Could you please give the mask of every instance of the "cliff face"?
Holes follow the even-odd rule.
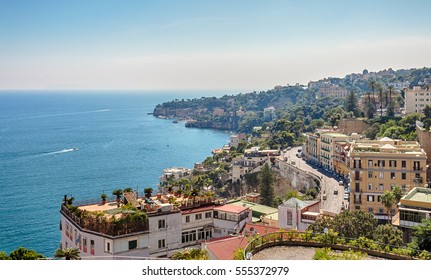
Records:
[[[185,123],[186,128],[187,127],[204,128],[218,129],[221,130],[234,130],[234,125],[231,123],[223,122],[225,123],[213,121],[202,121],[190,120]]]

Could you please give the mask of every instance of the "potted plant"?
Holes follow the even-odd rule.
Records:
[[[150,198],[152,194],[153,190],[153,188],[146,188],[144,189],[145,197]]]
[[[117,202],[117,207],[121,206],[120,205],[121,199],[121,195],[123,194],[123,190],[119,189],[117,189],[113,191],[112,194],[117,196],[116,200]]]
[[[102,201],[102,205],[104,205],[106,203],[107,195],[104,193],[102,193],[101,196]]]

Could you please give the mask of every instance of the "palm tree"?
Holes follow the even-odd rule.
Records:
[[[394,117],[394,104],[392,98],[392,92],[394,88],[392,85],[388,87],[389,93],[389,104],[387,112],[387,115],[392,117],[393,115]]]
[[[171,259],[176,260],[208,260],[209,258],[208,251],[202,249],[196,248],[186,248],[186,249],[175,251],[171,257]]]
[[[117,196],[117,200],[116,198],[117,203],[117,207],[120,207],[121,195],[123,194],[123,190],[121,189],[117,189],[113,191],[112,194]]]
[[[376,85],[377,85],[376,81],[372,80],[369,84],[372,90],[373,98],[374,109],[377,110],[376,106],[375,97],[375,93]]]
[[[393,192],[387,191],[381,196],[381,201],[387,209],[388,217],[388,223],[392,222],[391,221],[391,211],[392,207],[395,202],[395,196]]]
[[[69,247],[69,248],[62,249],[58,249],[55,253],[54,257],[57,258],[65,258],[65,260],[79,260],[80,258],[80,252],[78,248]]]

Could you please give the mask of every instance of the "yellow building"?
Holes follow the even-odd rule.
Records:
[[[362,210],[373,214],[379,219],[387,219],[387,211],[384,206],[380,201],[380,197],[386,191],[390,191],[395,185],[399,185],[404,192],[408,192],[414,187],[424,187],[426,176],[426,154],[417,141],[411,141],[393,140],[386,137],[379,140],[361,140],[353,141],[348,155],[349,159],[350,179],[351,194],[350,199],[350,210]],[[392,215],[395,215],[395,204],[392,210]]]
[[[349,136],[339,133],[331,132],[327,132],[329,133],[322,133],[320,136],[320,163],[322,167],[332,171],[334,171],[333,160],[333,159],[335,155],[335,143],[341,141],[345,140],[344,141],[349,139]]]

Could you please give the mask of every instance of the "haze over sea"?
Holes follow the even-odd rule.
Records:
[[[103,192],[111,196],[113,189],[130,187],[141,192],[147,187],[157,188],[158,179],[164,168],[175,166],[192,168],[194,163],[203,160],[211,154],[212,149],[220,147],[228,142],[229,132],[204,129],[185,128],[183,122],[175,123],[170,120],[160,119],[148,114],[159,103],[176,99],[218,95],[210,92],[83,92],[57,92],[53,91],[17,92],[1,91],[0,97],[0,250],[7,253],[21,246],[35,250],[51,258],[61,242],[59,226],[60,218],[59,209],[64,195],[73,196],[77,202],[90,199],[99,199]]]

